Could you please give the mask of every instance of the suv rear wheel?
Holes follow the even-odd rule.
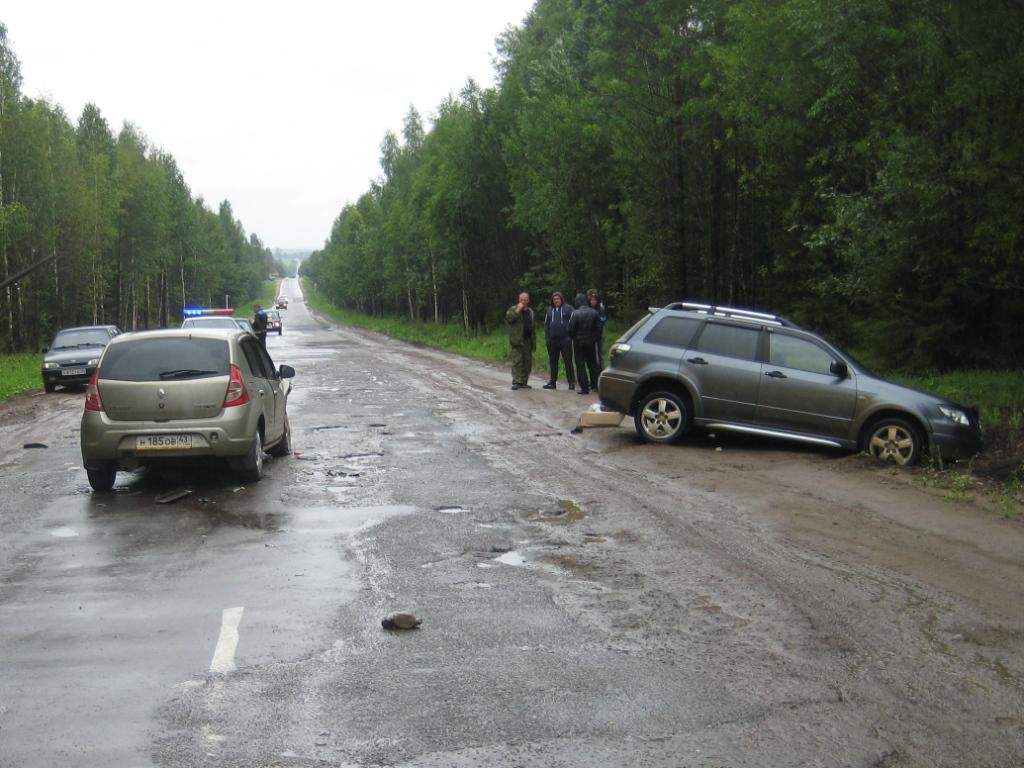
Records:
[[[924,440],[918,428],[906,420],[894,417],[883,419],[875,423],[866,433],[864,449],[878,460],[884,463],[892,462],[900,466],[909,466],[918,463],[922,453]]]
[[[636,431],[646,442],[670,444],[679,440],[688,431],[689,419],[686,404],[679,395],[668,391],[657,391],[644,396],[636,411],[634,419]]]

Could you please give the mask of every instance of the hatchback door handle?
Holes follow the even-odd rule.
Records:
[[[764,373],[766,376],[779,379],[784,379],[788,377],[780,371],[776,370],[774,371]]]
[[[698,365],[708,365],[707,361],[700,357],[692,358],[687,359],[688,362]]]

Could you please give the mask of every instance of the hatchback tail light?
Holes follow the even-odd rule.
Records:
[[[95,369],[86,390],[85,406],[85,410],[90,411],[101,412],[104,410],[99,393],[98,386],[98,379],[99,369]]]
[[[223,407],[239,406],[249,403],[249,398],[248,393],[240,369],[235,365],[231,363],[229,381],[223,404]]]

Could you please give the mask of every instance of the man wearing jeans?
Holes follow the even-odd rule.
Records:
[[[558,375],[560,357],[564,362],[565,370],[569,389],[573,390],[575,386],[575,378],[573,360],[572,340],[569,335],[568,326],[574,309],[565,303],[563,295],[559,292],[555,292],[552,296],[552,301],[546,313],[544,323],[545,337],[549,360],[550,377],[548,383],[544,385],[544,389],[555,389]]]

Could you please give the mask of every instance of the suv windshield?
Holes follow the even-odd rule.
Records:
[[[50,348],[54,350],[82,346],[105,346],[110,340],[110,334],[104,329],[82,329],[80,330],[63,331],[57,334],[52,343]]]
[[[109,347],[101,363],[100,378],[108,380],[133,381],[160,381],[171,379],[225,376],[229,373],[229,350],[227,340],[172,338],[141,339],[123,342]]]

